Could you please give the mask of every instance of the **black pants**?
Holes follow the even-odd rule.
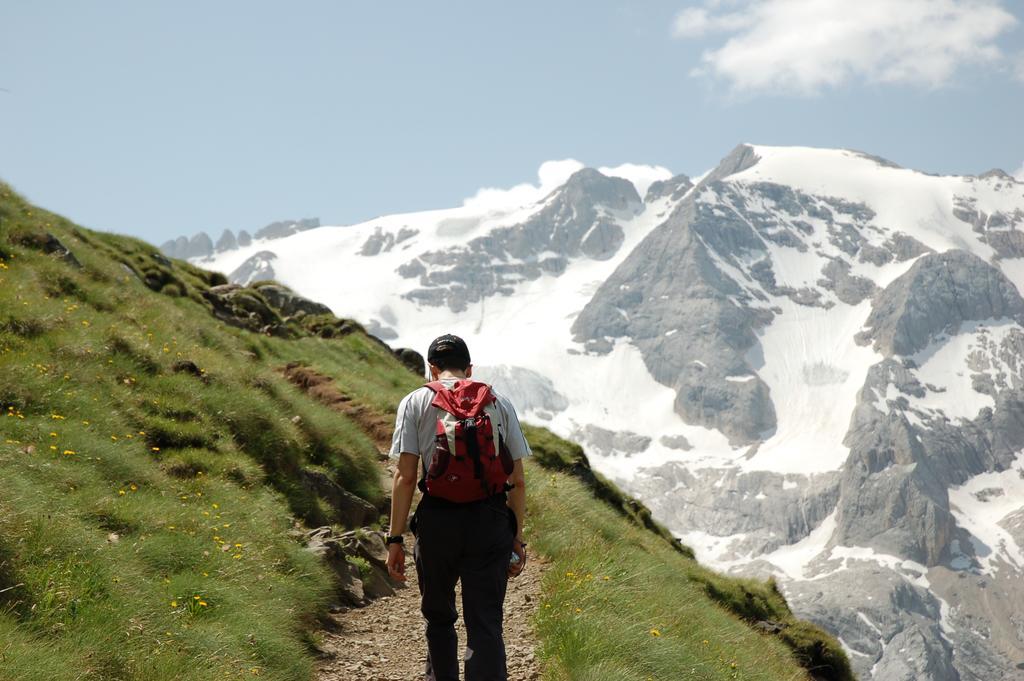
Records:
[[[456,627],[457,613],[455,602],[455,587],[458,580],[462,581],[462,605],[468,640],[465,658],[465,681],[507,681],[506,656],[502,634],[503,606],[507,583],[507,573],[515,529],[515,519],[503,494],[484,501],[467,504],[455,504],[425,496],[417,508],[414,519],[416,540],[414,555],[422,601],[421,608],[425,620],[428,651],[426,678],[430,681],[459,681]]]

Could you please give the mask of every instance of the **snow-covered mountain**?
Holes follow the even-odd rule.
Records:
[[[904,169],[878,158],[850,151],[740,146],[697,182],[680,175],[639,188],[627,179],[584,168],[539,200],[490,209],[478,201],[448,210],[388,216],[354,226],[321,227],[227,251],[199,261],[244,282],[272,277],[356,320],[390,343],[422,349],[441,332],[467,337],[478,374],[509,392],[527,418],[586,444],[596,466],[643,500],[707,562],[724,570],[777,577],[794,610],[837,634],[863,678],[940,680],[1024,678],[1024,457],[1024,184],[999,171],[976,177],[940,177]]]

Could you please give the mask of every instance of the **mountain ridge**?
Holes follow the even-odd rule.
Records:
[[[1024,275],[1024,184],[1005,174],[945,176],[922,173],[862,152],[742,144],[705,176],[650,188],[640,205],[621,213],[598,191],[560,209],[556,190],[538,203],[492,215],[458,209],[388,216],[340,230],[326,227],[274,243],[274,273],[290,285],[403,344],[422,344],[434,335],[458,328],[477,349],[478,374],[511,386],[540,386],[543,397],[527,417],[595,446],[594,466],[650,505],[657,517],[713,564],[744,574],[776,575],[797,610],[841,637],[862,678],[981,679],[1012,673],[1024,655],[1024,636],[978,584],[993,582],[1015,599],[1022,514],[1007,500],[1018,468],[1021,368],[1020,291]],[[596,253],[578,252],[571,241],[551,242],[552,235],[593,225],[593,217],[572,224],[587,205],[617,236]],[[382,295],[368,300],[329,273],[339,266]],[[540,251],[510,249],[505,236],[527,225]],[[393,239],[390,249],[355,257],[367,238]],[[231,273],[247,256],[240,252],[208,263]],[[463,244],[475,239],[488,246],[468,256]],[[991,491],[973,488],[988,476],[994,476]]]
[[[29,203],[0,183],[0,446],[0,631],[4,648],[0,677],[14,681],[90,680],[204,681],[259,677],[283,681],[311,678],[316,663],[318,622],[373,594],[390,593],[376,560],[384,549],[379,515],[388,507],[378,465],[399,398],[421,382],[422,358],[389,347],[282,285],[264,282],[250,288],[228,283],[223,275],[170,259],[139,240],[85,229]],[[772,583],[719,576],[699,566],[648,510],[591,469],[582,449],[544,430],[526,427],[535,455],[527,465],[531,483],[528,537],[553,565],[541,585],[545,604],[536,603],[542,657],[553,680],[614,673],[618,679],[675,678],[699,667],[708,679],[811,678],[850,679],[849,667],[837,643],[814,626],[796,619]],[[339,652],[354,657],[367,651],[347,648]]]

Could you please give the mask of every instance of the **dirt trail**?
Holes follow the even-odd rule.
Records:
[[[411,555],[407,554],[408,586],[399,590],[397,595],[380,599],[363,608],[350,610],[333,616],[337,628],[322,632],[323,640],[321,646],[326,654],[320,665],[318,681],[419,681],[423,679],[426,651],[423,620],[419,610],[419,597]],[[531,620],[540,598],[540,582],[543,566],[531,557],[522,575],[510,581],[505,604],[505,637],[510,681],[532,681],[540,679],[540,667],[534,653],[536,642],[531,626]],[[465,631],[460,617],[457,627],[461,647],[465,645]]]
[[[323,653],[318,669],[317,681],[421,681],[424,676],[426,646],[415,570],[411,549],[406,552],[407,586],[398,589],[396,595],[379,599],[362,608],[345,609],[331,615],[331,625],[321,632],[321,649]],[[504,637],[507,651],[509,681],[534,681],[540,679],[540,665],[535,655],[537,640],[532,627],[532,621],[540,600],[542,575],[547,566],[531,554],[526,567],[519,577],[509,581],[505,605]],[[316,399],[356,420],[371,435],[381,454],[382,478],[389,486],[395,467],[386,457],[394,421],[356,404],[339,390],[331,379],[307,367],[289,365],[281,373]],[[456,626],[460,643],[460,662],[466,640],[460,605],[460,618]],[[407,546],[412,547],[413,536],[406,535]],[[457,591],[457,604],[461,604],[461,587]]]

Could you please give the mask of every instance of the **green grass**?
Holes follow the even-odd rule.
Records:
[[[91,232],[29,205],[0,184],[0,600],[0,679],[137,679],[310,678],[314,664],[307,640],[332,586],[328,572],[289,535],[297,517],[312,525],[331,521],[330,510],[301,483],[301,470],[313,467],[377,506],[382,500],[374,446],[354,423],[303,396],[277,373],[284,361],[328,354],[340,364],[359,360],[359,340],[326,341],[307,337],[301,346],[237,330],[214,319],[200,292],[224,279],[178,262],[167,265],[150,246],[136,240]],[[54,233],[82,264],[81,269],[39,250],[38,234]],[[174,368],[186,359],[202,369],[198,376]],[[387,353],[380,349],[372,357],[383,362]]]
[[[392,417],[399,398],[421,381],[356,324],[324,315],[282,322],[281,337],[264,336],[217,321],[203,292],[224,282],[224,276],[166,259],[142,241],[88,230],[30,205],[0,182],[0,680],[46,679],[192,681],[229,678],[310,679],[315,664],[310,641],[332,585],[329,572],[300,547],[294,530],[336,521],[329,504],[303,483],[303,471],[314,470],[381,509],[385,501],[373,438],[355,421],[316,402],[281,376],[284,365],[297,361],[333,378],[338,389],[377,419]],[[537,458],[529,467],[529,538],[552,561],[537,622],[549,681],[703,678],[803,679],[804,667],[845,658],[819,630],[795,620],[771,584],[730,579],[707,571],[639,504],[591,469],[582,450],[542,429],[527,430]],[[73,252],[81,267],[41,251],[49,232]],[[748,625],[762,618],[786,623],[782,636],[763,636]],[[251,290],[239,304],[259,310],[262,296]]]
[[[620,512],[609,504],[593,504],[593,490],[579,478],[533,465],[527,468],[531,511],[528,530],[535,549],[553,559],[544,584],[544,598],[539,611],[538,632],[543,643],[541,655],[549,663],[546,678],[552,681],[645,681],[649,679],[753,680],[806,679],[806,673],[796,662],[814,664],[823,678],[852,679],[847,662],[836,644],[818,630],[795,621],[781,597],[764,583],[734,580],[710,573],[656,534],[638,524],[623,522]],[[727,592],[744,602],[746,593],[771,594],[771,603],[762,614],[788,624],[786,631],[810,637],[836,652],[835,668],[827,670],[808,659],[798,660],[784,639],[755,633],[725,601]],[[710,599],[707,584],[713,583],[722,590]]]

